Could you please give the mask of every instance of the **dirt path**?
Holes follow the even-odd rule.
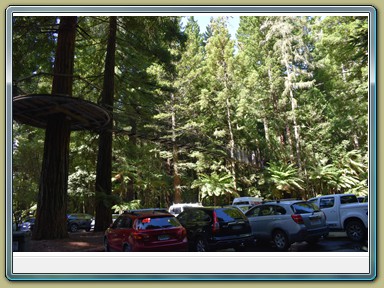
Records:
[[[81,231],[73,233],[69,233],[69,238],[53,240],[31,240],[27,241],[26,252],[100,252],[104,251],[103,244],[103,232],[90,232]]]

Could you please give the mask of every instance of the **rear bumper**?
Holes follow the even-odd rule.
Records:
[[[175,243],[160,245],[152,245],[148,246],[140,245],[133,245],[133,250],[131,251],[138,252],[187,252],[188,250],[188,242],[186,241],[182,241],[184,242]]]
[[[308,229],[302,230],[301,230],[296,234],[292,235],[291,239],[290,239],[292,243],[295,242],[300,242],[316,238],[324,237],[328,235],[329,233],[329,228],[327,227],[323,227],[323,228],[307,230]]]
[[[253,242],[254,244],[254,238],[251,234],[247,234],[247,235],[243,237],[239,237],[228,239],[213,238],[208,241],[208,243],[210,250],[214,250],[230,248],[235,248],[241,246],[247,246],[252,245]]]

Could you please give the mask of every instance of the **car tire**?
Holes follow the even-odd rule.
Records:
[[[123,252],[132,252],[132,248],[130,244],[126,243],[127,244],[124,244],[123,248]]]
[[[290,246],[290,244],[287,236],[286,233],[281,230],[278,230],[274,232],[272,238],[274,244],[279,251],[286,251]]]
[[[70,231],[73,232],[77,232],[79,227],[78,226],[77,224],[72,223],[70,226]]]
[[[104,238],[104,248],[105,252],[111,252],[111,251],[107,238]]]
[[[195,242],[195,251],[198,252],[208,252],[209,250],[207,242],[205,238],[201,237],[199,237]]]
[[[355,220],[351,220],[353,221],[349,221],[346,225],[345,228],[348,238],[354,242],[359,242],[363,241],[366,235],[366,229],[362,222]]]

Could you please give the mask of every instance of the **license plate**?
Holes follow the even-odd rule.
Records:
[[[170,238],[170,236],[168,235],[159,235],[158,238],[158,240],[162,241],[167,240],[171,239]]]
[[[315,225],[320,224],[321,220],[320,222],[320,219],[315,219],[311,220],[311,225]]]
[[[232,225],[232,230],[240,230],[244,227],[241,225],[234,225],[233,227]]]

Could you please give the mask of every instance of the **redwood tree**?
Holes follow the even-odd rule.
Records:
[[[52,114],[47,121],[45,136],[44,152],[41,175],[40,179],[35,228],[33,232],[33,238],[37,240],[42,239],[56,239],[68,237],[66,213],[67,203],[68,170],[70,131],[70,122],[65,115],[61,114]],[[52,94],[72,96],[72,80],[74,61],[75,35],[76,35],[77,17],[61,17],[58,34],[52,89]]]
[[[95,189],[96,193],[96,206],[95,231],[104,231],[109,226],[112,221],[112,216],[111,212],[112,200],[111,196],[112,192],[112,185],[111,181],[112,173],[112,134],[113,122],[112,118],[107,127],[100,133],[99,140],[99,148],[96,175],[96,185]],[[116,41],[117,17],[110,17],[109,28],[109,32],[105,65],[104,78],[102,94],[101,105],[111,112],[111,117],[112,117],[114,97],[114,77],[115,61]]]

